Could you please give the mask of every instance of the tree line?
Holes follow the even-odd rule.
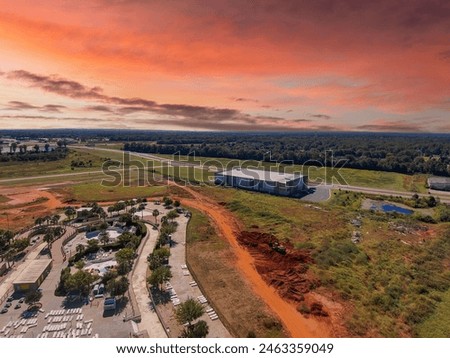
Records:
[[[124,143],[123,150],[147,153],[188,155],[193,153],[197,156],[237,159],[241,160],[290,161],[294,164],[306,164],[330,166],[340,161],[348,168],[363,169],[396,172],[407,174],[422,173],[446,176],[450,176],[450,142],[447,136],[432,136],[393,134],[364,134],[346,133],[333,134],[329,133],[311,134],[237,134],[233,135],[225,134],[201,134],[189,135],[167,134],[156,142],[137,141]]]

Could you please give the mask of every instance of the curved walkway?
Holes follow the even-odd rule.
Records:
[[[150,299],[146,283],[147,261],[147,256],[152,252],[156,242],[158,234],[158,231],[152,229],[151,225],[146,224],[147,230],[147,234],[144,240],[142,250],[135,264],[135,268],[131,280],[131,287],[134,293],[141,316],[141,321],[138,325],[139,330],[146,330],[150,338],[167,338],[167,335],[156,313],[153,308],[153,305]]]

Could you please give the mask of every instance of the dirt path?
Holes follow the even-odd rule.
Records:
[[[332,331],[329,325],[314,318],[305,318],[297,311],[295,305],[283,300],[278,294],[275,289],[269,286],[258,273],[255,267],[254,260],[250,253],[238,244],[237,239],[237,235],[239,231],[239,226],[234,217],[227,211],[218,204],[214,202],[190,188],[181,187],[195,199],[190,199],[182,198],[183,204],[194,208],[203,212],[213,219],[218,228],[223,235],[229,242],[237,258],[236,264],[239,269],[251,284],[253,289],[279,318],[282,321],[283,325],[292,337],[328,337],[332,336]]]

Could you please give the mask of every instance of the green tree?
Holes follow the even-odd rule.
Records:
[[[181,204],[179,200],[175,200],[173,204],[175,208],[176,206],[176,208],[180,207]]]
[[[85,264],[86,263],[82,260],[80,260],[76,262],[74,266],[79,270],[82,270],[84,268]]]
[[[38,302],[42,297],[42,292],[38,290],[34,290],[36,291],[29,291],[25,296],[25,303],[31,305],[33,305]]]
[[[173,200],[168,197],[164,197],[166,198],[163,198],[163,202],[165,207],[168,207],[172,205],[173,201]]]
[[[60,219],[60,215],[56,214],[52,216],[51,219],[51,223],[55,225],[58,224],[58,223]]]
[[[89,294],[90,288],[93,282],[95,282],[99,277],[88,272],[83,270],[79,270],[68,278],[66,286],[70,290],[78,291],[80,296],[86,296]]]
[[[110,239],[110,235],[106,230],[102,230],[102,231],[99,236],[99,239],[100,241],[103,245],[104,246],[109,243]]]
[[[26,249],[29,245],[30,244],[30,240],[28,238],[24,238],[22,239],[18,239],[14,240],[12,246],[14,250],[19,253]]]
[[[118,264],[125,263],[127,263],[131,268],[135,255],[135,253],[133,249],[129,248],[124,248],[120,250],[114,255]]]
[[[175,317],[179,324],[183,324],[188,323],[188,328],[192,326],[192,322],[204,314],[204,308],[200,303],[190,297],[189,299],[179,305],[175,312]]]
[[[45,221],[44,218],[40,217],[39,217],[35,219],[35,225],[41,226]]]
[[[172,223],[178,216],[179,218],[179,214],[174,210],[170,211],[167,215],[167,217]]]
[[[162,292],[162,287],[163,283],[168,282],[172,278],[172,274],[170,268],[166,266],[158,266],[152,273],[148,279],[148,283],[154,287],[159,287]]]
[[[160,212],[156,209],[154,209],[152,213],[152,215],[155,219],[155,225],[157,222],[157,218],[160,214]]]
[[[110,279],[106,286],[107,293],[108,292],[109,292],[111,296],[124,296],[127,291],[128,291],[129,287],[129,281],[126,276],[122,276],[118,279]]]
[[[149,256],[148,254],[147,260],[149,264],[149,269],[154,270],[163,265],[164,263],[170,255],[170,250],[167,248],[158,248],[153,251]]]
[[[209,331],[209,328],[207,323],[203,320],[199,320],[199,321],[183,329],[181,336],[183,338],[204,338],[208,335]]]
[[[99,241],[95,239],[90,239],[92,240],[88,240],[88,248],[90,252],[94,252],[98,251],[99,247]]]
[[[76,210],[72,207],[67,207],[64,212],[65,214],[68,218],[70,220],[74,218],[76,214]]]

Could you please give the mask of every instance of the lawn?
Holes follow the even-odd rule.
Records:
[[[244,337],[254,334],[259,337],[283,337],[280,323],[270,314],[264,303],[256,296],[235,267],[233,253],[228,242],[219,237],[208,218],[200,212],[191,208],[192,216],[187,229],[187,261],[195,278],[210,301],[214,303],[214,307],[219,314],[221,319],[233,336]]]
[[[382,336],[389,337],[438,335],[450,329],[448,320],[442,320],[439,327],[427,334],[427,323],[434,326],[448,303],[448,298],[443,293],[450,288],[450,272],[445,269],[445,262],[450,256],[450,226],[446,224],[427,224],[427,233],[420,231],[404,234],[391,228],[394,223],[409,227],[422,226],[414,218],[361,211],[359,206],[364,195],[356,193],[335,192],[329,203],[311,205],[299,200],[233,189],[206,186],[201,190],[233,212],[247,230],[273,234],[281,241],[290,241],[296,248],[308,250],[316,262],[309,266],[309,272],[320,279],[319,291],[326,296],[339,299],[352,312],[345,315],[345,324],[350,336]],[[354,230],[360,231],[362,238],[359,244],[352,243],[351,238]],[[362,226],[358,230],[349,222],[361,215]]]

